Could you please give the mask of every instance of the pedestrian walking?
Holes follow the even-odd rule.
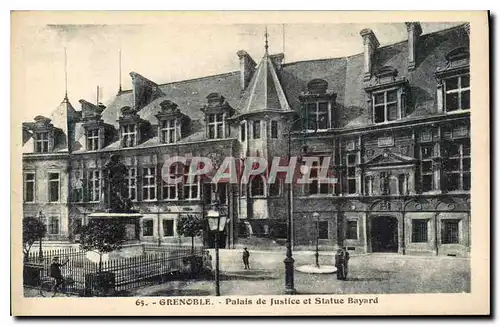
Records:
[[[250,254],[246,247],[245,246],[242,257],[244,265],[244,269],[250,269],[249,264],[249,260]]]

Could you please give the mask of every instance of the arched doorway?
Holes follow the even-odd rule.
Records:
[[[398,222],[397,218],[390,216],[377,216],[372,218],[371,223],[371,232],[372,252],[398,252]]]

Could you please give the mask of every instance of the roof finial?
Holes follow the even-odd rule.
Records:
[[[68,100],[67,83],[67,57],[66,46],[64,49],[64,63],[65,81],[65,95],[64,99],[67,100]]]
[[[121,69],[122,68],[121,65],[122,67],[121,58],[121,47],[119,50],[119,88],[118,93],[121,93],[122,91]]]
[[[268,42],[268,37],[269,35],[267,30],[267,26],[266,24],[265,31],[265,53],[268,54],[268,47],[269,49]]]

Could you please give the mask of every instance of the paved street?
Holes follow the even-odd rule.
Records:
[[[428,257],[406,256],[394,254],[370,254],[366,255],[352,256],[349,262],[349,275],[346,281],[338,281],[335,274],[307,274],[295,271],[295,288],[299,294],[350,294],[373,293],[457,293],[470,291],[470,272],[468,259],[449,257]],[[272,251],[251,252],[250,263],[251,270],[244,270],[242,264],[239,250],[221,250],[220,264],[221,268],[221,295],[253,295],[282,294],[284,289],[284,252]],[[172,281],[162,284],[139,288],[128,294],[132,296],[205,296],[214,294],[214,283],[212,279],[206,280]],[[314,252],[294,252],[295,266],[314,264]],[[320,264],[333,265],[333,254],[322,253],[320,257]],[[25,288],[25,297],[38,296],[38,290]]]
[[[344,294],[367,293],[445,293],[470,292],[470,272],[468,259],[444,257],[422,257],[404,256],[392,254],[371,254],[351,257],[347,281],[338,281],[335,274],[305,274],[295,270],[295,286],[298,294]],[[229,256],[221,254],[221,267],[222,271],[221,295],[250,295],[279,294],[283,293],[284,283],[283,253],[273,252],[259,253],[253,252],[250,263],[253,270],[243,270],[240,262],[232,252]],[[179,281],[138,289],[131,295],[138,296],[197,295],[210,295],[214,293],[214,284],[211,279],[201,281]],[[295,255],[296,265],[314,263],[313,252],[300,252]],[[322,255],[320,264],[332,264],[333,256]]]

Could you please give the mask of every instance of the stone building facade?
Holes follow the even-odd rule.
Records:
[[[186,214],[203,214],[216,197],[226,208],[230,218],[222,240],[230,248],[243,244],[278,246],[286,236],[288,208],[292,217],[292,240],[296,248],[312,246],[318,238],[322,248],[333,249],[343,245],[353,252],[390,252],[409,254],[467,256],[470,250],[470,128],[469,37],[468,24],[424,35],[419,22],[407,22],[408,40],[381,47],[374,32],[366,28],[360,32],[365,52],[347,57],[284,63],[284,54],[268,54],[267,41],[263,58],[257,63],[244,50],[237,52],[241,71],[160,85],[134,72],[130,73],[133,90],[121,90],[107,106],[80,100],[81,110],[75,110],[66,97],[50,118],[39,116],[23,125],[25,151],[23,155],[25,216],[32,215],[42,210],[52,225],[50,239],[77,242],[79,229],[89,214],[97,210],[102,196],[101,169],[111,154],[119,154],[129,169],[129,196],[142,216],[141,241],[162,244],[175,244],[191,241],[177,236],[176,227],[179,216]],[[265,175],[252,177],[248,186],[227,183],[211,184],[198,179],[188,183],[188,170],[179,167],[174,172],[186,181],[179,185],[167,185],[160,176],[164,161],[174,156],[207,156],[220,164],[227,155],[243,161],[248,157],[281,158],[289,156],[309,157],[330,157],[329,169],[338,181],[334,184],[325,182],[313,170],[310,184],[293,184],[290,191],[282,181],[269,183]],[[213,236],[206,230],[202,238],[206,245],[212,245]]]

